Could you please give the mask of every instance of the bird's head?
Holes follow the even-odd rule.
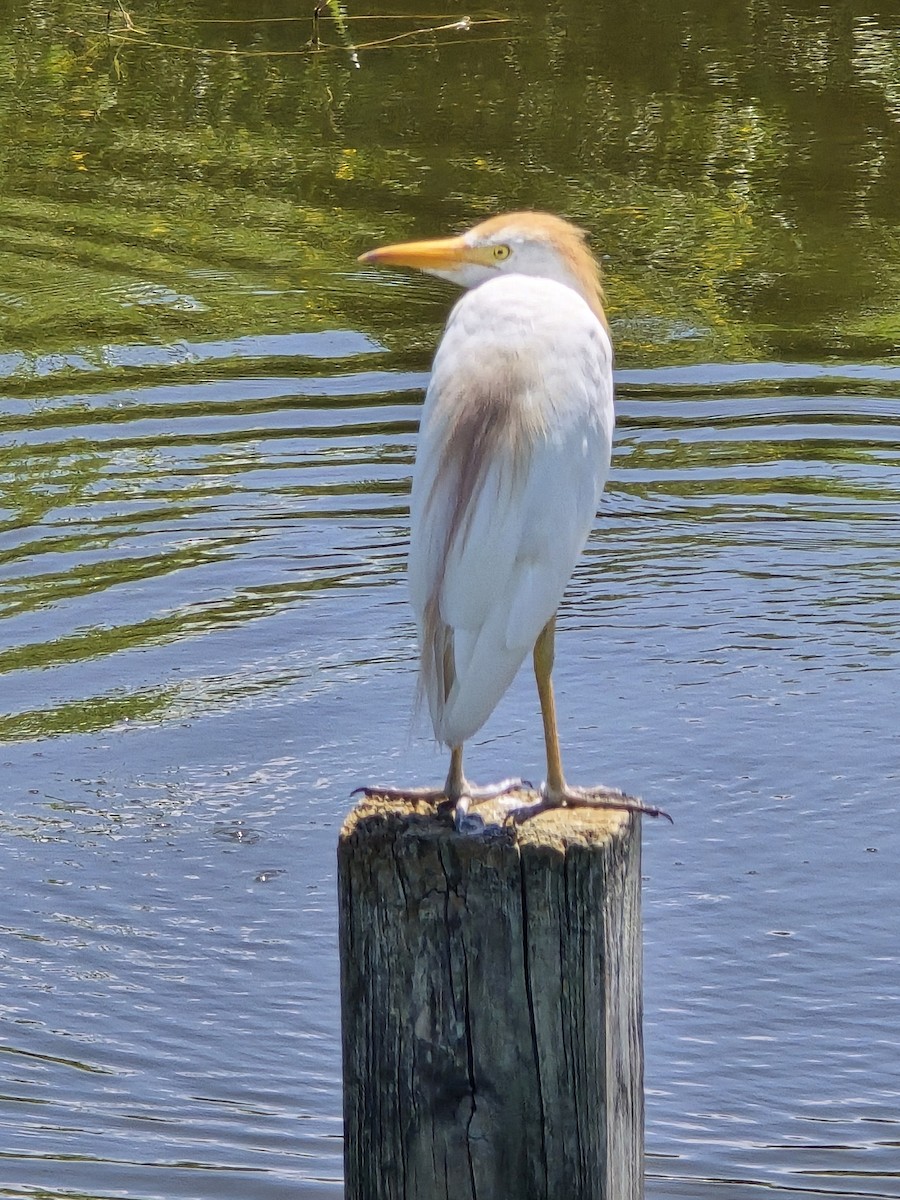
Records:
[[[604,299],[598,263],[587,247],[584,231],[555,215],[529,211],[501,215],[488,219],[456,237],[399,244],[375,249],[360,256],[359,262],[377,265],[413,267],[470,289],[502,274],[519,274],[552,279],[573,288],[585,299],[602,322],[606,324],[603,308]]]

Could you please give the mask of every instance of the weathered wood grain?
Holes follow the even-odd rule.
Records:
[[[517,830],[493,836],[461,836],[428,806],[368,799],[350,814],[341,832],[338,850],[347,1200],[639,1200],[643,1195],[643,1087],[639,819],[628,814],[575,810],[543,814]]]

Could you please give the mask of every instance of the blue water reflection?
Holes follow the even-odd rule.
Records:
[[[32,402],[11,440],[24,477],[34,479],[34,455],[53,467],[45,488],[11,493],[24,506],[4,537],[0,591],[6,610],[3,668],[4,881],[2,1180],[7,1194],[170,1197],[339,1195],[341,1167],[334,846],[351,788],[370,779],[439,779],[444,763],[412,716],[415,665],[403,570],[420,373],[358,370],[361,342],[335,334],[334,373],[177,382]],[[900,524],[895,481],[897,373],[889,368],[767,364],[620,373],[617,457],[600,520],[560,616],[558,705],[572,780],[616,782],[673,811],[676,827],[644,831],[649,1197],[900,1196],[898,884],[896,675]],[[532,683],[521,678],[471,750],[472,776],[542,770]]]

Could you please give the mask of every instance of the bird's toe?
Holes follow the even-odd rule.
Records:
[[[665,817],[670,823],[674,823],[669,813],[659,807],[648,804],[639,798],[629,795],[620,789],[603,785],[589,788],[568,787],[562,792],[553,797],[550,807],[585,807],[632,812],[654,817]]]
[[[388,800],[415,802],[422,801],[438,803],[446,798],[442,789],[422,787],[410,787],[402,788],[394,786],[378,785],[369,785],[356,788],[351,792],[351,796],[362,796],[366,798],[380,798]]]

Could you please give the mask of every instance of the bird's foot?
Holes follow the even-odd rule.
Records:
[[[410,802],[423,801],[438,804],[447,799],[444,790],[440,788],[414,787],[401,788],[390,786],[379,786],[362,786],[355,789],[351,792],[351,796],[357,796],[361,795],[367,798],[382,798],[392,800],[405,800]]]
[[[454,801],[447,800],[447,806],[453,805],[454,821],[458,833],[479,834],[492,824],[502,825],[511,807],[522,806],[522,792],[534,792],[533,785],[528,781],[511,777],[494,784],[479,787],[466,782],[462,794]],[[472,805],[484,805],[485,812],[472,811]]]
[[[439,813],[452,813],[457,832],[469,834],[482,832],[490,823],[482,814],[470,810],[473,805],[500,806],[501,824],[512,807],[522,806],[521,792],[535,792],[531,782],[516,778],[509,778],[494,784],[479,786],[464,781],[460,796],[448,796],[445,788],[412,787],[402,788],[383,786],[366,786],[355,789],[350,795],[410,802],[426,802],[434,804]],[[517,799],[511,803],[503,798],[516,794]]]
[[[538,802],[518,806],[509,810],[508,817],[517,825],[543,812],[564,808],[590,808],[633,812],[656,818],[661,816],[674,824],[673,818],[663,809],[648,804],[636,797],[631,796],[616,788],[601,786],[590,788],[565,787],[562,791],[551,791],[545,784],[541,786]]]

